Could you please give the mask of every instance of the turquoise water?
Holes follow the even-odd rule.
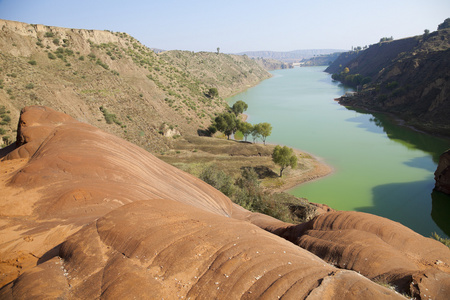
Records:
[[[330,74],[325,73],[323,67],[307,67],[273,71],[273,77],[239,95],[228,99],[230,104],[243,99],[248,105],[248,123],[270,122],[273,128],[272,134],[266,141],[270,143],[285,145],[306,151],[322,159],[336,170],[332,175],[297,187],[289,191],[294,195],[307,198],[313,202],[326,204],[338,210],[353,210],[371,213],[397,221],[426,236],[434,232],[444,236],[450,236],[450,197],[440,193],[432,192],[434,185],[434,174],[440,154],[450,147],[450,140],[438,138],[411,130],[407,127],[396,125],[383,114],[371,114],[345,108],[333,100],[346,92],[345,87],[331,80]]]

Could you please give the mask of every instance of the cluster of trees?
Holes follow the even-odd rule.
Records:
[[[237,117],[242,113],[247,110],[248,106],[244,101],[239,100],[230,108],[228,112],[223,113],[219,115],[215,118],[213,123],[208,129],[211,134],[213,134],[218,131],[223,132],[227,137],[229,139],[231,135],[237,133],[235,132],[240,131],[244,137],[246,142],[251,134],[254,143],[259,137],[263,142],[265,144],[267,137],[271,135],[272,128],[271,124],[265,122],[253,125],[247,122],[243,122]]]
[[[339,81],[348,86],[350,86],[356,88],[361,85],[367,84],[371,81],[371,77],[368,76],[364,77],[363,75],[359,74],[349,74],[350,71],[348,67],[345,67],[343,71],[342,72],[333,74],[332,77],[333,80]]]
[[[391,41],[394,40],[393,36],[389,37],[384,37],[380,39],[380,43],[383,42]]]

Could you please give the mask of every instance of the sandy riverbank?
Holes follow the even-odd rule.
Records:
[[[330,175],[334,172],[334,168],[323,161],[323,159],[314,156],[306,152],[297,149],[293,149],[296,154],[298,158],[298,166],[293,169],[289,168],[284,172],[283,179],[283,185],[279,187],[270,189],[274,192],[286,192],[296,187],[301,184],[322,178]]]

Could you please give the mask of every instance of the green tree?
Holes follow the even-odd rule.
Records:
[[[233,107],[232,105],[231,109],[235,114],[236,116],[243,113],[243,112],[247,110],[248,106],[244,101],[240,100],[233,104]]]
[[[214,126],[220,131],[224,133],[228,138],[229,140],[230,135],[235,133],[236,132],[238,128],[240,123],[238,119],[236,117],[234,113],[223,113],[216,117]]]
[[[296,167],[297,163],[297,157],[294,153],[292,149],[286,146],[280,147],[282,146],[277,145],[274,149],[273,153],[272,154],[272,159],[274,163],[280,166],[280,177],[282,177],[282,173],[284,169],[290,166],[292,168]]]
[[[267,137],[271,135],[272,128],[271,124],[264,122],[265,123],[260,123],[258,127],[259,133],[263,141],[263,142],[265,146],[265,142],[267,138]]]
[[[247,137],[252,133],[253,129],[253,125],[247,122],[241,122],[239,128],[239,129],[242,133],[244,136],[245,141],[247,141]]]
[[[208,91],[208,93],[209,97],[214,98],[219,96],[219,93],[217,88],[210,88]]]
[[[260,138],[260,124],[255,124],[252,129],[251,134],[253,139],[253,143],[255,143],[258,138]]]

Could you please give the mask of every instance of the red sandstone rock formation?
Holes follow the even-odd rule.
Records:
[[[440,243],[423,237],[395,222],[368,214],[349,212],[330,212],[301,225],[287,224],[264,215],[252,213],[230,202],[227,197],[203,182],[163,162],[136,146],[89,125],[80,123],[65,115],[44,107],[28,107],[23,110],[19,126],[17,148],[9,152],[0,162],[0,227],[0,299],[73,298],[77,299],[162,298],[234,299],[239,298],[333,299],[337,297],[348,299],[372,299],[403,298],[398,294],[369,280],[382,277],[421,298],[445,299],[450,287],[450,251]]]
[[[441,192],[443,192],[447,194],[450,194],[450,149],[449,149],[441,155],[437,169],[435,172],[435,189]]]

